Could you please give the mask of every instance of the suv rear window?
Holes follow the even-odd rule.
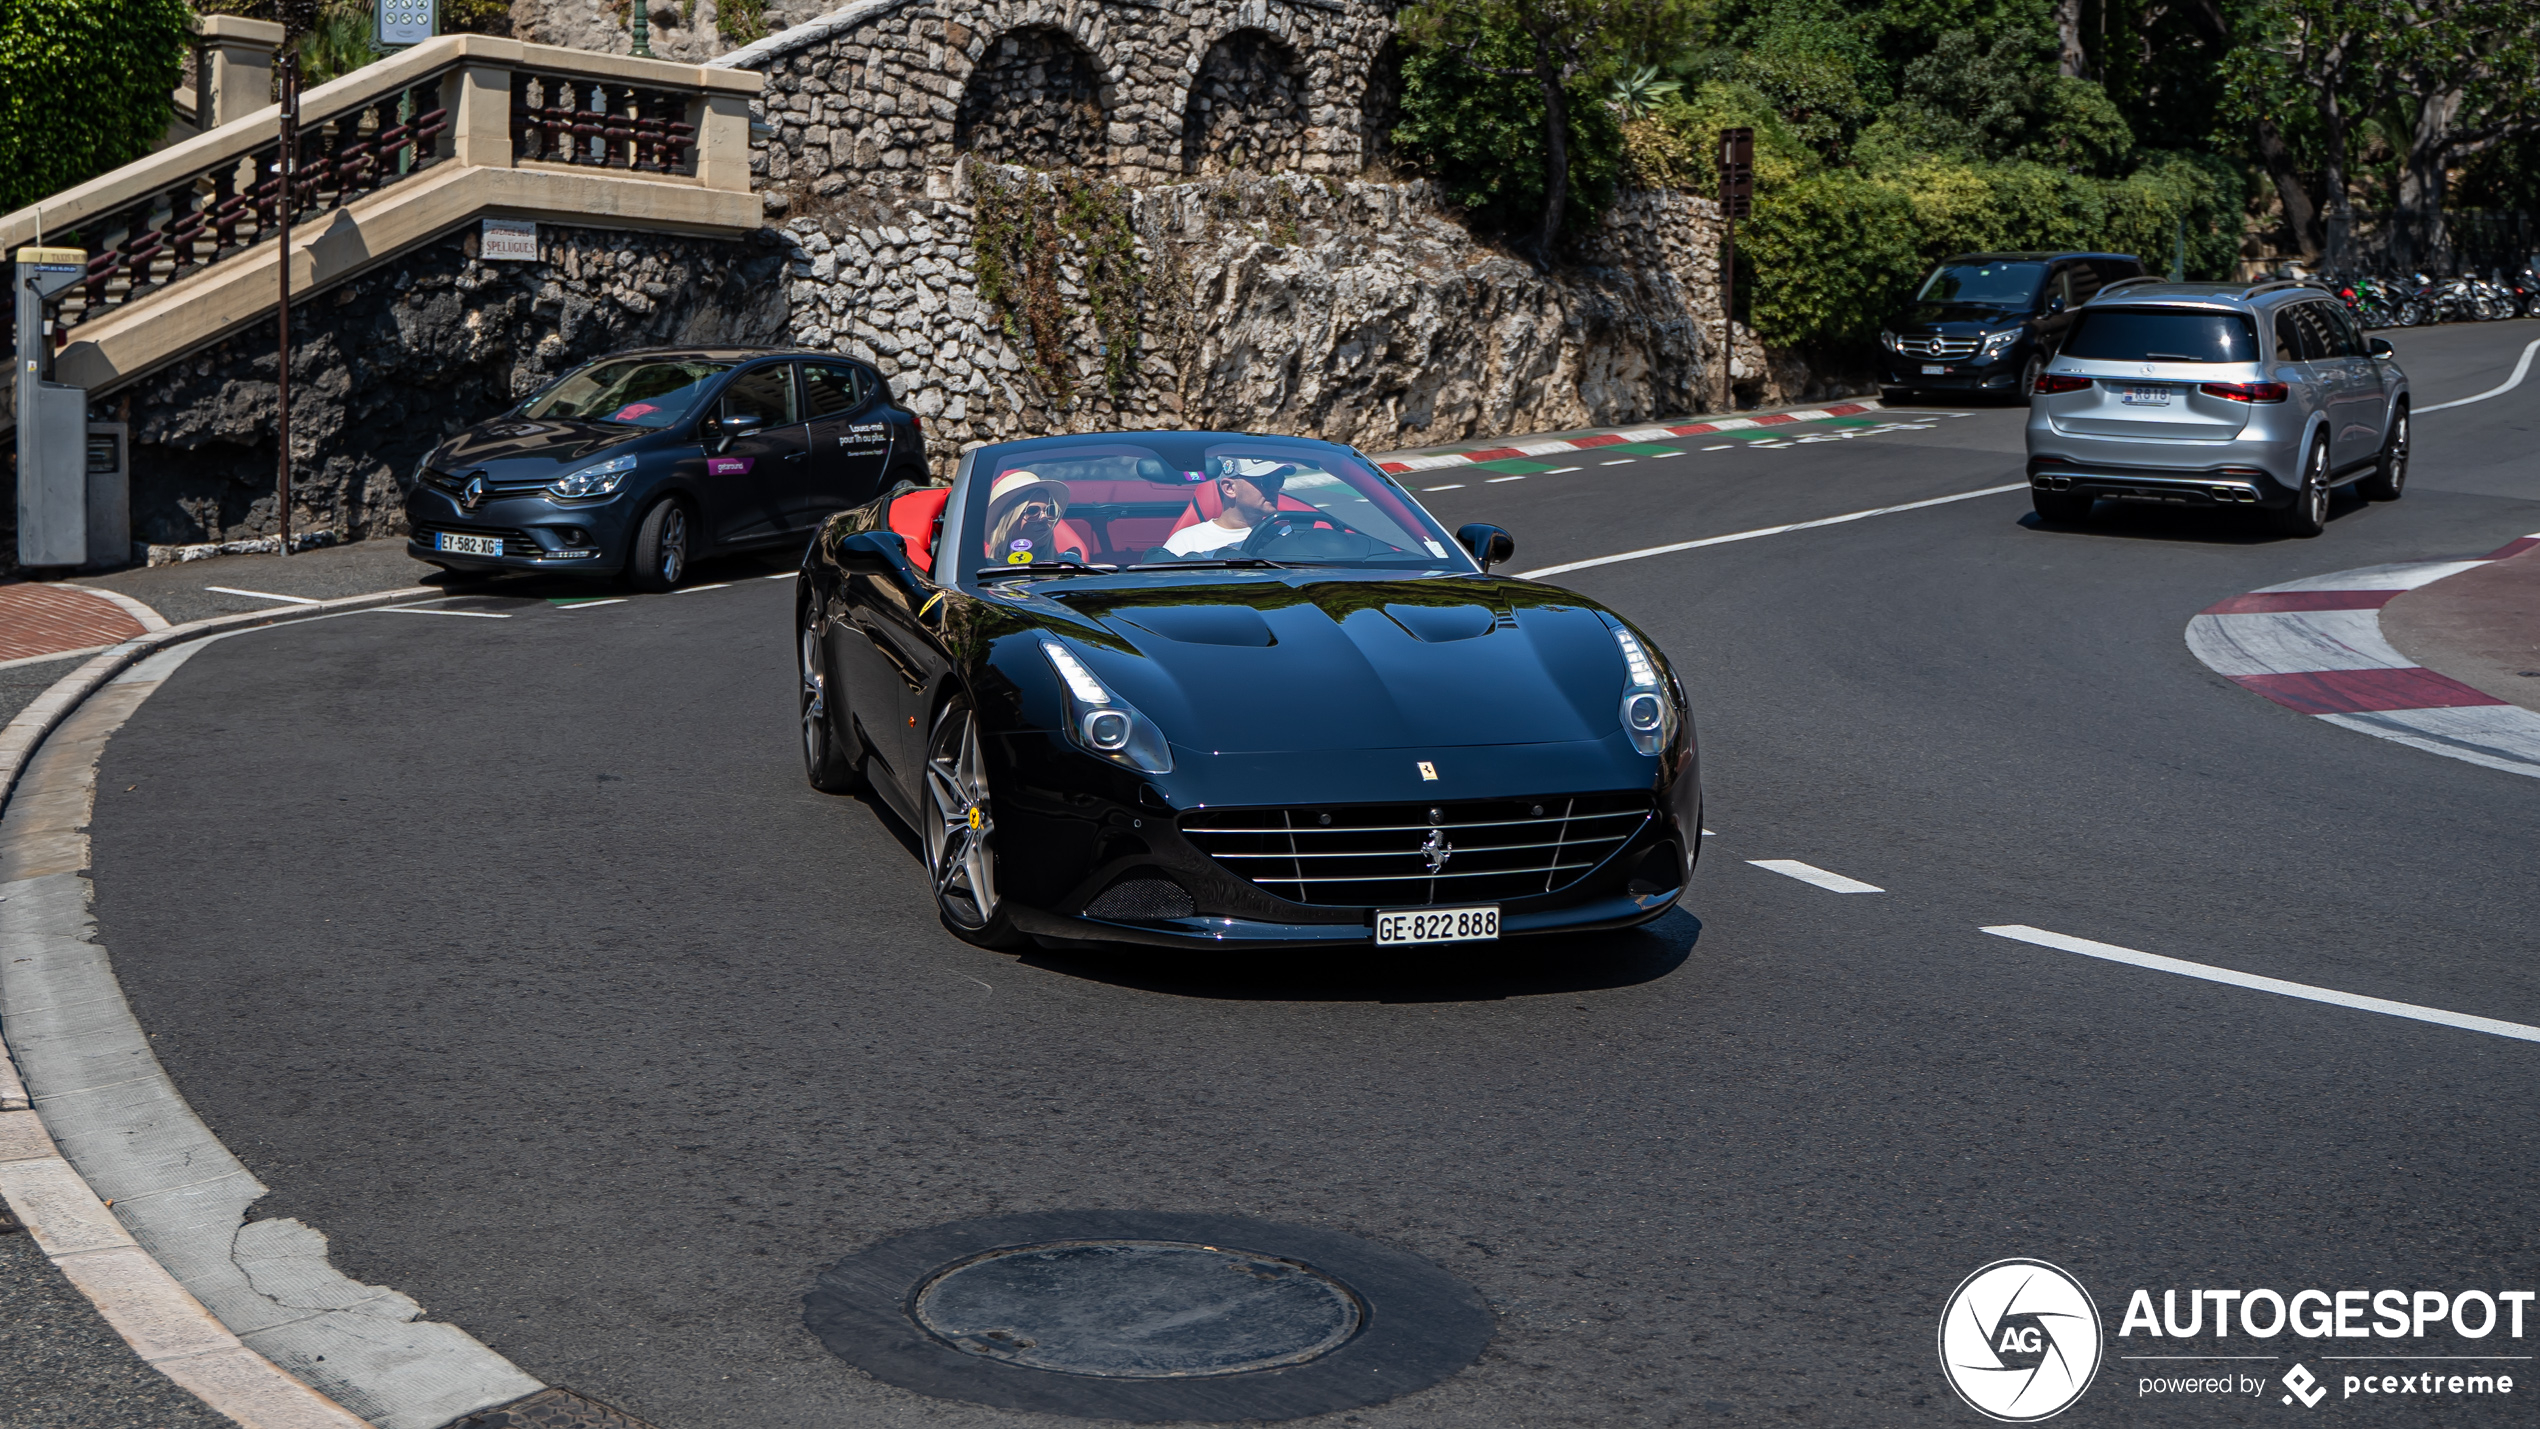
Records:
[[[2161,309],[2086,309],[2078,314],[2060,350],[2062,355],[2089,360],[2144,362],[2244,363],[2258,361],[2258,346],[2252,325],[2239,314]]]

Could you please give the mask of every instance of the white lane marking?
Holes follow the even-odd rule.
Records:
[[[672,593],[692,593],[711,590],[729,588],[730,583],[716,583],[691,587],[676,588]]]
[[[372,613],[392,613],[479,618],[513,618],[507,613],[433,609],[417,606],[376,607]]]
[[[1676,450],[1649,453],[1650,459],[1663,459],[1686,453]]]
[[[1520,579],[1538,579],[1562,573],[1706,547],[1840,524],[2016,491],[2025,492],[2030,488],[2022,482],[1834,516],[1631,551],[1518,573]]]
[[[2191,653],[2211,668],[2227,676],[2356,669],[2405,669],[2417,665],[2388,644],[2380,629],[2378,610],[2255,612],[2192,616],[2184,636]]]
[[[2520,1024],[2287,981],[2139,951],[2021,925],[1983,926],[1981,932],[2040,946],[2239,987],[2522,1040],[2540,1042],[2540,1027]]]
[[[1794,860],[1776,859],[1772,860],[1747,860],[1750,864],[1833,892],[1851,894],[1885,892],[1882,888]]]
[[[624,603],[626,598],[605,598],[593,600],[573,602],[555,607],[561,610],[567,610]]]
[[[299,605],[320,605],[319,600],[299,596],[216,586],[205,586],[205,590],[217,593],[284,602]]]
[[[1623,464],[1630,464],[1637,460],[1636,458],[1625,458],[1601,462],[1600,465],[1609,466]]]
[[[1715,832],[1706,828],[1699,831],[1701,835],[1707,837],[1717,836]]]
[[[2252,594],[2321,591],[2408,591],[2489,563],[2484,558],[2443,562],[2417,562],[2385,564],[2308,577],[2263,588]]]
[[[768,580],[787,580],[794,579],[798,573],[793,571],[785,571],[762,577]]]
[[[1702,447],[1701,450],[1705,452],[1734,449],[1738,447],[1738,443],[1735,442]]]
[[[2315,716],[2326,722],[2428,752],[2524,776],[2540,777],[2540,714],[2512,705],[2440,707]]]
[[[1457,489],[1462,489],[1463,483],[1450,483],[1422,488],[1424,492],[1430,492]]]
[[[1484,484],[1494,484],[1526,479],[1525,474],[1520,474],[1488,479]],[[1565,470],[1576,470],[1576,468],[1569,468]]]
[[[1580,466],[1572,466],[1552,468],[1542,474],[1558,474],[1579,471]]]
[[[2540,352],[2540,339],[2536,339],[2525,346],[2508,380],[2499,386],[2474,396],[2435,405],[2414,409],[2419,415],[2484,401],[2512,390],[2523,381],[2532,363],[2535,352]]]

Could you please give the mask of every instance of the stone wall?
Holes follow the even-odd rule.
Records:
[[[1066,345],[1055,384],[1040,376],[1030,324],[980,299],[972,244],[978,170],[943,175],[943,199],[834,201],[788,218],[793,342],[872,360],[921,414],[940,465],[968,444],[1063,430],[1169,426],[1292,432],[1383,450],[1491,434],[1630,422],[1718,406],[1717,215],[1711,202],[1678,193],[1634,194],[1615,208],[1576,266],[1550,276],[1476,239],[1434,200],[1426,184],[1239,175],[1114,193],[1135,227],[1144,279],[1135,375],[1116,392],[1106,379],[1079,254],[1061,261],[1056,279]],[[1742,405],[1807,398],[1805,373],[1775,367],[1748,337],[1730,368]],[[985,176],[1020,187],[1022,172],[996,169]]]
[[[403,493],[416,461],[447,434],[494,415],[537,386],[587,358],[628,347],[670,343],[767,344],[783,340],[785,250],[770,234],[748,242],[542,227],[542,262],[481,262],[473,230],[450,237],[293,305],[294,530],[354,539],[403,531]],[[97,406],[132,426],[134,539],[140,544],[183,544],[266,537],[275,530],[275,329],[270,319],[119,392],[102,394]]]

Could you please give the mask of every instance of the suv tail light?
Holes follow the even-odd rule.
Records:
[[[2093,386],[2092,379],[2067,375],[2047,374],[2041,373],[2033,389],[2036,394],[2051,394],[2081,390]]]
[[[2273,382],[2200,384],[2199,390],[2207,394],[2243,403],[2273,403],[2287,400],[2289,389],[2286,384]]]

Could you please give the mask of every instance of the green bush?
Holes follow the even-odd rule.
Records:
[[[1537,80],[1481,73],[1449,48],[1411,50],[1404,58],[1400,120],[1393,132],[1394,144],[1481,228],[1520,235],[1541,220],[1545,207],[1544,102]],[[1565,87],[1570,133],[1570,193],[1562,230],[1571,237],[1593,231],[1613,197],[1621,171],[1623,142],[1620,119],[1605,102],[1606,76],[1581,73]],[[1532,44],[1512,29],[1486,35],[1473,57],[1484,65],[1516,67],[1534,64]]]
[[[13,211],[136,159],[164,136],[173,113],[172,94],[180,79],[191,13],[182,0],[0,0],[0,211]]]
[[[1921,272],[1917,215],[1912,199],[1903,189],[1841,169],[1824,171],[1759,197],[1752,220],[1740,232],[1741,267],[1750,277],[1748,322],[1763,342],[1777,346],[1804,344],[1859,345],[1870,341]]]

